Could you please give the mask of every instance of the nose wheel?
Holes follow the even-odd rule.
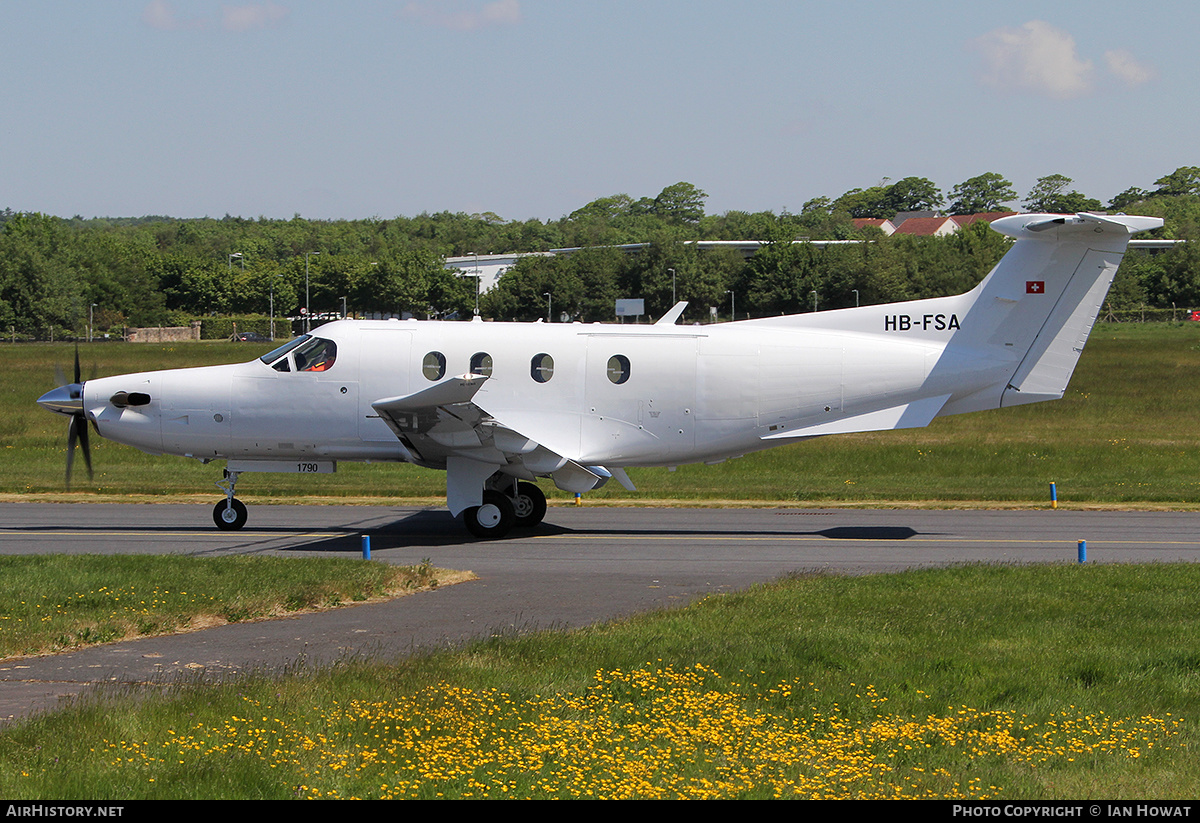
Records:
[[[248,515],[246,506],[239,500],[234,498],[217,502],[213,510],[213,519],[218,529],[225,530],[239,530],[245,525]]]
[[[213,511],[213,520],[219,530],[237,530],[242,528],[247,520],[247,507],[234,496],[235,486],[239,472],[225,470],[222,480],[215,483],[225,494],[225,499],[215,505]]]

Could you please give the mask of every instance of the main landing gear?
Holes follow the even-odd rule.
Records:
[[[222,481],[215,484],[226,493],[226,499],[217,503],[213,510],[213,520],[219,530],[239,530],[245,525],[248,515],[246,506],[239,500],[234,497],[234,491],[237,479],[239,473],[226,470]]]
[[[493,488],[483,491],[482,505],[463,510],[464,524],[470,533],[479,539],[495,539],[503,537],[514,527],[528,528],[536,525],[544,519],[547,508],[545,495],[536,484],[527,482],[509,483],[503,491]]]

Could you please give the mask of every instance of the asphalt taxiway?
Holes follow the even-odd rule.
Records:
[[[585,625],[776,579],[791,572],[868,573],[956,563],[1075,563],[1079,539],[1087,541],[1088,562],[1200,562],[1200,512],[723,509],[552,507],[543,525],[499,541],[475,541],[443,510],[345,506],[251,506],[249,524],[240,532],[220,532],[211,525],[210,506],[0,503],[0,554],[69,553],[164,553],[190,555],[361,556],[362,535],[370,535],[373,559],[407,566],[428,559],[437,567],[474,571],[476,580],[402,598],[287,619],[228,625],[199,632],[108,644],[68,654],[0,662],[0,719],[25,717],[98,683],[156,683],[187,675],[215,679],[238,673],[367,656],[394,656],[498,633]]]

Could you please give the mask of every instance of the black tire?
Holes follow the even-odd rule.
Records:
[[[248,515],[247,508],[240,500],[233,498],[227,506],[227,500],[221,500],[213,508],[213,520],[219,530],[239,530],[245,525]]]
[[[547,511],[547,503],[545,495],[536,484],[527,482],[519,482],[517,488],[517,495],[513,502],[515,513],[515,527],[532,527],[543,521]]]
[[[470,533],[479,539],[497,539],[506,535],[515,524],[515,514],[512,500],[497,491],[484,491],[481,506],[469,508],[463,512],[464,524]]]

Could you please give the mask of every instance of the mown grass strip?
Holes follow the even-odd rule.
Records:
[[[0,556],[0,590],[9,593],[0,602],[0,658],[53,652],[140,636],[162,634],[307,610],[329,608],[437,586],[441,572],[427,562],[415,567],[403,567],[347,559],[238,557],[198,558],[177,556],[61,555]]]

